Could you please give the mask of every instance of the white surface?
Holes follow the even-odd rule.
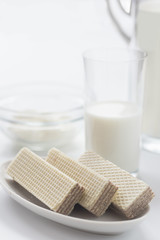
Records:
[[[57,80],[61,79],[83,85],[82,72],[81,51],[89,47],[95,47],[96,43],[103,42],[103,46],[114,46],[125,45],[108,15],[104,15],[104,10],[106,14],[106,1],[98,0],[96,7],[92,7],[91,1],[87,0],[63,0],[64,6],[61,0],[30,0],[0,0],[0,78],[0,85],[17,81],[48,80]],[[117,236],[105,236],[87,233],[69,228],[53,222],[37,215],[26,209],[7,196],[0,186],[0,232],[2,240],[9,240],[13,239],[20,240],[85,240],[102,240],[106,239],[111,240],[133,240],[137,239],[146,240],[159,240],[160,204],[159,195],[160,197],[160,155],[156,155],[146,152],[142,152],[140,164],[140,177],[144,180],[152,187],[156,195],[155,199],[151,202],[151,210],[149,215],[145,221],[133,231]],[[18,147],[14,147],[0,132],[0,163],[4,162],[14,156],[18,150]],[[69,152],[73,151],[71,155],[75,157],[83,151],[83,146],[77,142],[71,146],[63,148],[65,152]],[[48,6],[48,4],[57,4],[59,1],[58,10],[52,6]],[[72,53],[75,59],[68,57],[70,53],[69,49],[72,49]],[[94,29],[100,29],[100,34],[94,34]],[[64,25],[66,30],[64,32],[61,30]],[[87,1],[87,11],[84,5]],[[68,16],[67,25],[65,25],[67,16]],[[47,7],[43,4],[47,1]],[[34,4],[42,2],[37,6]],[[105,36],[102,34],[105,29]],[[29,6],[33,3],[33,8]],[[96,16],[96,21],[92,18]],[[78,67],[73,67],[75,63]],[[92,11],[90,15],[87,12]],[[65,14],[65,18],[61,17]],[[59,51],[62,54],[58,55]],[[100,8],[100,1],[102,4]],[[29,5],[24,7],[27,3]]]
[[[138,168],[139,150],[140,131],[141,121],[141,116],[139,112],[139,108],[134,104],[127,103],[121,102],[111,102],[99,102],[90,106],[86,108],[85,121],[86,119],[86,146],[87,150],[95,152],[100,155],[106,159],[108,159],[120,167],[127,171],[132,172],[136,172]],[[114,148],[116,143],[116,149]]]
[[[0,170],[0,181],[3,188],[9,196],[22,205],[33,212],[37,213],[37,214],[53,221],[76,229],[94,233],[101,234],[113,234],[113,235],[122,233],[134,228],[142,222],[147,216],[149,212],[149,208],[140,216],[136,218],[131,220],[127,220],[112,211],[108,210],[102,217],[97,218],[84,209],[77,205],[71,215],[72,216],[67,216],[54,212],[50,210],[43,204],[35,198],[27,191],[16,183],[6,174],[6,170],[10,162],[10,160],[1,165]]]

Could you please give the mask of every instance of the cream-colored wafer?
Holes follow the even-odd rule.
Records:
[[[75,205],[79,200],[84,190],[79,184],[69,177],[64,174],[54,167],[26,148],[23,148],[17,155],[13,161],[12,161],[8,167],[7,172],[12,178],[27,190],[49,207],[50,209],[63,214],[67,215],[71,212]]]
[[[123,170],[114,164],[107,160],[105,160],[100,156],[93,152],[86,152],[85,154],[80,157],[79,162],[90,169],[91,169],[105,177],[111,181],[116,185],[118,186],[118,190],[114,198],[112,203],[113,207],[120,211],[123,214],[128,218],[133,218],[142,213],[144,209],[148,206],[148,204],[152,199],[154,195],[150,187],[142,181],[134,177],[130,174],[124,170]]]
[[[110,181],[91,170],[87,168],[81,164],[71,159],[58,150],[54,148],[49,151],[46,161],[51,164],[55,167],[72,178],[84,187],[85,190],[82,197],[79,202],[80,206],[81,205],[89,211],[98,216],[102,215],[106,210],[110,204],[112,199],[114,195],[117,190],[117,187],[113,185]]]

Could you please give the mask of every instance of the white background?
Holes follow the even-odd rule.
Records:
[[[83,82],[83,76],[82,53],[85,49],[100,46],[124,46],[124,41],[118,34],[116,29],[113,25],[108,13],[106,0],[13,0],[0,0],[0,83],[10,82],[37,81],[46,81],[44,80],[71,82],[82,86]]]
[[[108,13],[106,0],[5,0],[0,0],[0,85],[8,84],[17,82],[42,81],[48,80],[53,81],[66,82],[83,87],[83,75],[82,52],[89,47],[101,46],[111,47],[116,46],[125,46],[126,44],[119,34]],[[151,185],[156,195],[155,199],[151,202],[151,212],[145,222],[131,232],[118,236],[102,236],[78,231],[60,225],[39,216],[25,209],[7,196],[5,192],[0,188],[0,232],[2,240],[8,240],[13,239],[20,240],[31,239],[35,240],[68,239],[93,239],[122,239],[131,240],[135,239],[148,240],[152,239],[159,240],[160,190],[160,156],[142,151],[139,174],[141,178]],[[12,143],[0,133],[0,159],[1,163],[9,159],[15,155],[17,149],[13,147]],[[83,147],[83,141],[73,149],[78,153]]]

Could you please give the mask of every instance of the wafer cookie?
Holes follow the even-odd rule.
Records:
[[[112,202],[113,207],[119,211],[123,214],[128,218],[133,218],[141,214],[146,207],[147,207],[149,202],[151,201],[154,196],[154,195],[151,189],[147,184],[140,180],[134,177],[130,174],[124,170],[123,170],[111,162],[107,160],[105,160],[100,156],[93,152],[87,152],[81,156],[79,160],[79,162],[90,169],[94,170],[94,171],[110,180],[114,184],[118,186],[118,190]]]
[[[79,202],[80,206],[81,205],[89,211],[98,216],[102,215],[106,210],[110,204],[112,199],[114,195],[117,190],[117,187],[112,184],[109,180],[91,170],[79,163],[71,159],[57,149],[54,148],[49,151],[46,161],[54,166],[67,175],[72,178],[84,187],[85,190]]]
[[[13,161],[9,164],[7,171],[8,175],[10,176],[17,182],[52,210],[67,215],[71,212],[75,205],[79,200],[84,190],[79,184],[69,177],[61,172],[57,169],[26,148],[23,148],[17,155]]]

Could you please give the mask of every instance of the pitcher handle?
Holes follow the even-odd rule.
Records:
[[[135,31],[135,25],[136,17],[138,6],[139,0],[131,0],[130,7],[130,11],[128,12],[126,12],[122,5],[120,0],[107,0],[108,8],[110,15],[117,27],[121,34],[127,42],[131,42],[131,40]]]

